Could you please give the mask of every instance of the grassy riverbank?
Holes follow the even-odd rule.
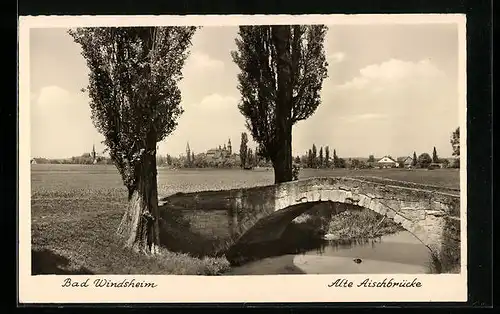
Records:
[[[161,213],[162,230],[161,235],[163,248],[158,256],[148,257],[123,248],[122,243],[115,233],[127,204],[126,191],[112,167],[109,174],[101,168],[99,173],[93,173],[79,166],[82,171],[73,171],[38,173],[32,174],[31,225],[31,236],[32,274],[156,274],[217,275],[229,270],[229,262],[223,257],[200,257],[177,250],[180,243],[186,249],[196,252],[206,248],[208,242],[200,242],[196,234],[186,232],[186,222],[178,215],[166,211]]]
[[[186,253],[176,252],[163,247],[159,255],[151,257],[145,256],[124,248],[119,238],[115,235],[115,231],[120,221],[123,203],[119,202],[114,204],[114,210],[104,212],[97,209],[91,213],[84,211],[78,214],[68,214],[68,212],[82,208],[82,201],[77,202],[73,201],[62,209],[59,214],[54,213],[49,216],[35,217],[32,226],[32,274],[157,274],[216,275],[224,272],[229,269],[229,262],[224,257],[207,257],[199,258]],[[168,225],[167,229],[172,232],[169,237],[173,243],[182,242],[196,242],[188,240],[189,234],[182,233],[181,226],[173,219],[164,221],[163,226]],[[42,202],[37,201],[33,204],[35,208],[49,207],[55,200]],[[168,247],[169,243],[162,243]]]
[[[308,212],[294,219],[293,223],[295,229],[299,229],[310,237],[325,237],[330,240],[346,240],[363,238],[364,239],[374,238],[395,233],[404,230],[404,228],[379,214],[363,207],[352,206],[344,210],[339,209],[338,206],[346,206],[348,205],[330,204],[321,204],[313,208]]]
[[[404,230],[404,228],[389,219],[384,219],[384,217],[368,209],[361,209],[359,210],[353,210],[345,211],[333,217],[328,226],[327,233],[328,239],[337,240],[364,238],[374,238],[395,233]]]

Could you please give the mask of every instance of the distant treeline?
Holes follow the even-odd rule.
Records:
[[[90,153],[87,153],[80,156],[74,156],[70,158],[59,159],[39,158],[32,158],[38,164],[93,164],[93,159]],[[113,164],[112,159],[102,156],[96,156],[96,164]]]
[[[157,156],[157,166],[175,168],[241,168],[241,161],[238,154],[233,154],[226,157],[214,158],[205,154],[191,154],[189,158],[183,156],[175,157],[168,154],[165,156]],[[251,158],[247,163],[247,167],[253,168],[256,167],[272,167],[272,164],[261,158]]]
[[[336,168],[367,169],[376,167],[376,160],[372,154],[367,158],[339,158],[335,149],[331,155],[329,146],[321,147],[318,152],[316,145],[313,144],[312,148],[305,154],[301,156],[296,156],[293,161],[295,165],[301,168],[323,169],[328,168]],[[189,158],[183,155],[175,157],[168,154],[164,156],[160,155],[157,156],[157,166],[172,168],[224,168],[228,169],[233,168],[241,168],[242,166],[240,155],[236,154],[219,158],[214,158],[205,154],[197,154],[191,153]],[[37,164],[93,164],[93,159],[90,153],[63,159],[33,158]],[[416,168],[426,168],[433,162],[441,163],[447,168],[459,168],[458,158],[455,162],[450,163],[447,159],[441,159],[436,156],[431,157],[426,153],[422,153],[411,165]],[[272,163],[259,156],[258,152],[252,153],[250,149],[250,154],[246,155],[245,168],[266,167],[272,167]],[[110,158],[102,156],[96,156],[96,164],[114,164]],[[401,162],[398,167],[405,167]]]
[[[158,155],[157,158],[157,166],[175,168],[240,168],[241,166],[239,155],[235,154],[222,158],[211,158],[205,154],[191,155],[189,159],[184,156],[175,157],[168,154],[166,156]],[[91,154],[87,153],[80,156],[76,156],[69,158],[58,159],[42,158],[33,158],[36,164],[93,164],[93,159]],[[272,167],[272,164],[260,158],[258,159],[251,158],[249,161],[249,167]],[[109,157],[99,156],[96,159],[96,164],[113,164],[113,161]]]
[[[372,168],[375,161],[373,157],[363,159],[351,158],[343,159],[345,158],[338,157],[336,150],[334,149],[332,154],[329,147],[329,146],[322,147],[322,146],[318,149],[314,143],[311,148],[304,155],[300,156],[296,156],[294,159],[294,163],[298,165],[302,168],[325,169],[323,168]]]
[[[368,169],[377,167],[377,161],[373,155],[371,155],[367,158],[346,158],[346,159],[338,157],[335,148],[332,155],[331,154],[329,146],[322,147],[318,150],[314,143],[311,148],[303,155],[294,157],[294,163],[302,168],[311,168],[315,169],[332,168]],[[412,158],[411,167],[418,168],[427,168],[432,164],[442,164],[443,168],[459,168],[459,159],[457,158],[451,162],[445,158],[439,158],[434,147],[432,157],[427,153],[423,153],[418,156],[414,153]],[[386,156],[397,162],[399,168],[404,168],[405,164],[400,160],[391,156]]]

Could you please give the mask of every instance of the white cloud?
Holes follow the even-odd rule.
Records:
[[[196,153],[201,153],[216,146],[225,144],[230,137],[234,151],[238,151],[239,147],[241,133],[245,132],[249,133],[245,126],[245,120],[237,106],[239,99],[229,95],[222,95],[217,93],[213,93],[205,97],[199,103],[182,104],[185,110],[179,119],[177,129],[167,137],[165,141],[160,144],[159,154],[170,154],[177,155],[177,153],[185,151],[186,143],[189,142],[191,149]],[[256,145],[251,140],[250,146]]]
[[[329,145],[342,154],[357,155],[365,155],[372,153],[378,155],[407,153],[407,151],[432,152],[432,147],[436,146],[443,156],[450,155],[449,134],[458,124],[458,105],[456,83],[448,78],[441,70],[428,60],[412,62],[391,59],[383,63],[370,65],[360,70],[358,75],[345,83],[326,90],[322,95],[322,102],[314,115],[294,128],[294,149],[301,151],[309,148],[312,144],[310,139],[314,139],[316,145]]]
[[[335,53],[329,54],[327,57],[327,61],[331,63],[339,63],[345,60],[346,54],[342,52],[337,52]]]
[[[388,117],[388,115],[387,114],[373,113],[368,113],[364,114],[354,115],[340,117],[340,119],[350,123],[354,122],[358,122],[362,121],[371,120],[384,119]]]
[[[314,142],[316,146],[329,145],[342,156],[374,154],[378,155],[428,151],[437,146],[439,155],[449,155],[449,133],[458,123],[455,68],[456,64],[456,48],[443,36],[433,37],[434,33],[424,32],[420,39],[408,36],[409,32],[398,26],[395,30],[378,35],[369,28],[334,27],[329,31],[325,43],[331,70],[322,90],[322,103],[313,116],[294,127],[293,152],[304,153]],[[236,151],[239,147],[240,133],[246,131],[244,119],[237,107],[240,95],[237,89],[237,76],[239,70],[230,57],[229,51],[235,49],[236,28],[225,28],[204,28],[196,32],[190,54],[183,69],[184,78],[180,84],[184,114],[180,117],[178,127],[160,146],[160,152],[176,155],[185,151],[187,140],[195,152],[201,152],[216,145],[225,143],[230,136]],[[74,155],[89,151],[95,141],[98,150],[100,136],[92,125],[87,98],[76,91],[87,84],[87,70],[84,59],[80,55],[80,49],[63,30],[59,36],[54,30],[44,30],[33,36],[37,41],[32,41],[32,86],[34,93],[31,99],[32,146],[34,154],[59,157]],[[419,62],[389,59],[396,55]],[[450,77],[443,75],[439,68],[445,69]],[[387,60],[375,65],[373,60]],[[393,39],[393,33],[402,33]],[[449,36],[456,36],[456,31]]]
[[[182,97],[185,103],[198,103],[205,97],[215,92],[221,93],[222,87],[226,84],[227,86],[228,77],[225,64],[221,60],[213,59],[207,54],[199,52],[193,52],[188,58],[183,69],[183,73],[184,79],[179,83],[179,87],[182,93]]]
[[[384,79],[388,80],[395,79],[401,79],[409,77],[421,77],[430,78],[439,76],[444,73],[437,68],[428,60],[422,60],[416,63],[412,62],[408,62],[392,59],[391,60],[378,64],[368,66],[360,70],[361,76],[372,79]]]
[[[234,97],[230,96],[223,96],[216,93],[215,93],[208,96],[204,97],[200,103],[195,105],[198,108],[200,108],[204,110],[209,110],[232,109],[229,107],[236,107],[239,100]]]
[[[356,77],[349,81],[340,85],[336,86],[335,89],[339,90],[348,89],[360,89],[365,87],[369,82],[368,78],[361,76],[360,77]]]
[[[375,64],[367,66],[359,71],[359,76],[358,76],[347,82],[338,86],[337,89],[356,89],[365,88],[369,85],[378,85],[373,87],[379,90],[383,88],[382,84],[391,84],[395,82],[400,84],[406,80],[420,81],[425,80],[432,80],[443,77],[444,73],[436,67],[428,60],[422,60],[418,62],[411,62],[393,59],[387,61],[380,64]]]
[[[48,86],[42,88],[36,100],[37,105],[43,107],[44,109],[48,109],[52,107],[57,107],[64,106],[68,105],[69,99],[69,92],[62,88],[58,86]]]
[[[90,110],[87,97],[80,93],[72,93],[58,86],[47,86],[40,89],[38,96],[32,98],[30,114],[31,134],[31,147],[33,157],[42,157],[55,158],[68,157],[80,155],[91,150],[93,143],[98,151],[104,148],[100,143],[102,141],[102,137],[95,129],[92,123]]]
[[[186,66],[187,70],[197,70],[202,71],[211,70],[209,71],[217,70],[221,70],[224,68],[224,64],[222,61],[211,58],[206,54],[199,52],[192,52],[186,61]]]

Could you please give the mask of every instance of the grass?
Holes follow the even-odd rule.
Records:
[[[124,249],[115,234],[127,202],[126,198],[127,192],[116,169],[109,165],[32,165],[31,189],[32,187],[31,216],[33,274],[165,274],[216,275],[224,273],[230,267],[228,261],[223,257],[210,257],[204,256],[218,245],[216,239],[209,239],[189,230],[189,223],[181,212],[162,212],[162,242],[166,247],[158,257],[147,257]],[[273,171],[260,170],[252,171],[228,170],[169,170],[159,169],[158,184],[160,197],[179,192],[191,192],[203,190],[240,188],[273,184]],[[324,170],[302,169],[299,178],[322,176],[375,176],[398,180],[454,187],[458,187],[458,170],[409,171],[396,169],[364,170]],[[337,228],[338,234],[342,236],[362,235],[360,230]],[[374,222],[363,215],[358,218]],[[348,221],[344,218],[343,223],[347,226]],[[330,224],[330,228],[341,225]]]
[[[73,173],[57,172],[34,172],[32,179],[32,253],[33,261],[32,270],[33,274],[161,274],[218,275],[229,269],[229,264],[225,258],[215,257],[205,257],[199,258],[190,254],[162,249],[160,256],[148,257],[123,248],[120,240],[115,234],[127,202],[125,188],[119,186],[119,177],[112,173],[105,173],[94,174],[80,170]],[[170,233],[170,243],[186,243],[189,233],[184,232],[186,225],[179,216],[166,212],[162,217],[164,229]]]
[[[421,169],[413,169],[413,170],[393,168],[394,169],[360,169],[356,170],[350,169],[302,169],[299,175],[299,179],[315,176],[346,176],[353,177],[358,176],[375,177],[379,177],[393,180],[410,182],[412,183],[439,186],[449,188],[460,189],[460,173],[459,169],[437,169],[433,170]]]
[[[373,238],[395,233],[405,229],[389,219],[385,219],[380,215],[370,210],[364,208],[359,210],[348,210],[333,216],[328,226],[329,239],[344,240],[350,239]]]
[[[327,235],[328,240],[369,239],[391,234],[404,230],[403,227],[389,219],[384,219],[383,216],[368,209],[360,207],[354,205],[342,212],[335,214],[335,209],[336,205],[317,205],[315,208],[299,216],[293,220],[293,224],[304,229],[310,228],[316,231],[316,236],[318,236],[318,231],[321,236]]]

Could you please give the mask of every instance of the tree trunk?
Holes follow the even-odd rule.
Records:
[[[273,160],[273,164],[275,177],[275,183],[287,182],[293,180],[292,169],[292,151],[291,146],[292,134],[292,130],[291,125],[286,127],[280,135],[280,146],[277,152],[275,160]]]
[[[292,128],[291,118],[292,104],[292,76],[291,78],[292,68],[290,50],[290,26],[273,26],[273,40],[275,41],[278,59],[277,64],[278,89],[276,107],[276,123],[277,151],[274,159],[272,160],[275,173],[275,183],[287,182],[293,180],[292,171],[292,155],[291,150]]]
[[[125,246],[131,248],[135,251],[147,254],[155,254],[159,252],[159,216],[158,203],[157,180],[156,157],[154,149],[151,153],[146,152],[142,157],[142,161],[138,166],[136,170],[137,185],[129,191],[129,204],[118,229],[118,234],[125,239]]]

